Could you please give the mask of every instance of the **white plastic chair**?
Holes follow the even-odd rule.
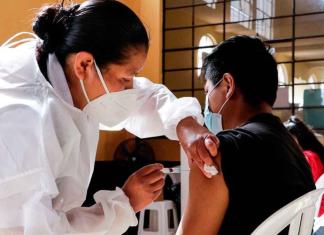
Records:
[[[319,198],[316,203],[315,220],[313,229],[316,231],[322,226],[324,226],[324,215],[320,216],[322,217],[317,217],[321,206],[322,198],[323,197],[319,197]],[[315,184],[317,189],[319,189],[324,188],[324,174],[322,174],[318,179]]]
[[[274,235],[280,232],[289,225],[289,235],[311,235],[313,227],[314,221],[314,217],[316,209],[315,205],[319,197],[324,193],[324,189],[316,189],[304,195],[293,201],[277,211],[256,228],[252,234],[253,235]]]
[[[318,179],[315,184],[317,189],[321,189],[324,188],[324,174],[322,174]],[[322,197],[320,197],[316,203],[316,209],[315,216],[316,218],[319,212],[322,200]]]
[[[324,174],[322,174],[317,180],[315,184],[316,184],[316,188],[324,188]]]
[[[138,229],[138,235],[175,235],[178,225],[178,220],[175,203],[169,200],[165,200],[161,201],[154,202],[140,212],[139,224]],[[144,224],[145,216],[145,212],[149,212],[148,221],[147,225]]]

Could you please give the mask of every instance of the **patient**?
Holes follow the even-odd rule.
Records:
[[[303,152],[306,159],[309,164],[312,174],[315,183],[324,173],[324,147],[317,138],[312,130],[302,121],[295,116],[291,116],[288,121],[284,123],[285,126],[289,132],[293,137]],[[322,200],[321,206],[319,212],[318,217],[324,214],[324,200]]]
[[[295,116],[291,116],[287,122],[283,123],[289,132],[293,136],[295,140],[302,150],[310,166],[313,178],[315,182],[317,181],[324,172],[324,147],[317,138],[312,130],[302,121]]]
[[[206,100],[205,121],[206,125],[210,131],[217,135],[220,141],[219,152],[214,163],[218,166],[219,174],[210,179],[204,177],[195,164],[191,165],[189,193],[189,197],[184,216],[178,230],[177,234],[192,235],[213,235],[220,234],[233,235],[251,234],[257,226],[273,213],[296,198],[315,188],[310,170],[302,153],[279,119],[272,114],[272,106],[276,98],[278,79],[276,62],[264,45],[259,39],[246,36],[236,36],[225,41],[217,46],[205,59],[203,70],[206,81],[205,88],[207,96]],[[178,130],[179,137],[186,134]]]

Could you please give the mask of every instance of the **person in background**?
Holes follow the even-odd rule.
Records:
[[[299,146],[302,150],[309,165],[312,173],[313,179],[315,183],[324,173],[324,147],[317,138],[312,130],[308,128],[306,124],[295,116],[291,116],[284,124],[289,132],[293,137]],[[319,218],[324,212],[324,199],[322,201],[318,216]]]
[[[278,80],[277,63],[259,38],[245,36],[235,36],[217,45],[204,61],[203,71],[206,82],[205,87],[206,96],[205,117],[205,124],[219,139],[219,148],[218,155],[215,160],[219,173],[211,179],[204,178],[195,164],[190,166],[189,190],[188,204],[176,235],[195,235],[199,234],[208,235],[249,235],[266,219],[276,211],[300,196],[315,189],[310,170],[302,153],[295,142],[282,123],[280,119],[272,114],[272,107],[276,99]],[[183,130],[178,130],[179,137],[187,134]]]

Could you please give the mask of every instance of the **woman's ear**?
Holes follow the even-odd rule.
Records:
[[[225,73],[224,75],[224,79],[226,83],[227,89],[226,98],[228,99],[234,94],[235,88],[235,82],[233,76],[229,73]]]
[[[80,80],[84,80],[90,77],[93,72],[94,66],[94,60],[93,55],[87,52],[79,52],[77,53],[76,53],[74,58],[73,69],[76,77]]]

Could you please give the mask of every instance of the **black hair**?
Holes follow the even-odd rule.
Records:
[[[222,78],[225,73],[230,73],[233,77],[235,84],[240,90],[246,102],[254,107],[258,107],[263,102],[265,102],[271,106],[275,103],[278,83],[278,78],[277,65],[275,60],[261,40],[255,37],[245,36],[236,36],[224,41],[214,48],[212,52],[205,58],[202,69],[203,73],[202,74],[207,80],[211,80],[214,85]]]
[[[44,7],[38,14],[33,23],[33,30],[43,41],[38,47],[38,61],[41,69],[45,76],[47,76],[46,63],[49,53],[55,53],[63,67],[65,64],[65,60],[68,54],[83,51],[91,53],[94,57],[98,66],[102,68],[112,63],[122,64],[126,61],[131,49],[143,47],[147,53],[149,45],[149,40],[147,32],[143,24],[136,14],[129,8],[118,1],[110,0],[89,0],[80,6],[79,4],[63,7],[62,3]]]
[[[301,121],[301,120],[294,116],[291,116],[288,120],[288,121],[284,123],[289,133],[296,137],[298,142],[300,146],[303,150],[309,150],[314,152],[317,153],[320,158],[322,163],[324,164],[324,148],[311,129],[307,127],[307,125]]]

